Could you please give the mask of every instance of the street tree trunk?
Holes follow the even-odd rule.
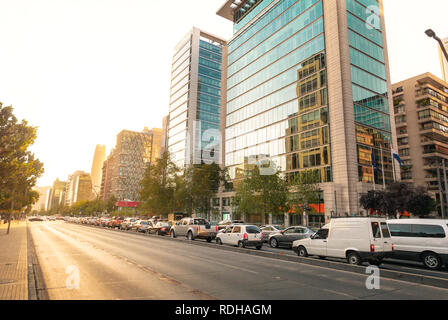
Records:
[[[14,207],[14,197],[11,202],[11,208],[8,218],[8,223],[7,234],[8,236],[10,232],[11,218],[13,213]]]

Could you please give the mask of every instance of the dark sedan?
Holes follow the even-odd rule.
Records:
[[[171,225],[167,222],[157,222],[155,225],[148,229],[148,233],[150,233],[162,236],[169,235],[170,233]]]
[[[300,226],[293,226],[295,227],[290,227],[285,230],[276,233],[272,233],[269,237],[268,242],[272,248],[285,247],[291,248],[294,241],[303,239],[310,238],[315,232],[310,229],[306,227]]]

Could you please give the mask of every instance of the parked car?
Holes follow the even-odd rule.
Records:
[[[34,217],[30,217],[29,216],[28,221],[33,222],[42,222],[45,220],[41,217],[37,216],[32,216]]]
[[[310,238],[306,239],[298,240],[293,243],[293,249],[300,257],[314,256],[318,256],[322,258],[329,257],[347,259],[348,264],[359,265],[366,261],[374,265],[380,265],[384,258],[392,257],[394,249],[386,219],[366,217],[356,217],[352,218],[333,218],[330,223]]]
[[[169,222],[157,222],[153,227],[148,230],[148,233],[150,233],[162,236],[169,235],[170,233],[171,226]]]
[[[281,231],[278,231],[270,234],[268,238],[268,242],[272,248],[286,247],[291,248],[294,241],[304,239],[310,238],[315,232],[308,228],[303,226],[293,226]]]
[[[422,262],[428,269],[437,270],[444,265],[448,268],[448,220],[413,219],[388,220],[388,223],[395,249],[394,259]]]
[[[206,219],[200,218],[184,218],[171,227],[170,231],[171,237],[175,238],[179,236],[185,236],[189,240],[204,239],[210,242],[215,239],[218,232],[218,226],[212,226]]]
[[[224,220],[218,223],[218,230],[223,230],[232,225],[238,224],[242,224],[246,223],[242,220],[233,220],[227,219],[229,220]]]
[[[130,229],[129,230],[133,231],[137,231],[141,224],[141,222],[144,220],[139,219],[137,220],[136,220],[130,225]]]
[[[127,218],[123,220],[120,226],[120,229],[123,230],[129,230],[131,226],[131,224],[135,222],[138,219],[132,218]]]
[[[283,230],[284,229],[277,225],[267,225],[260,227],[260,228],[263,233],[263,240],[264,242],[268,242],[269,238],[270,235],[276,233],[277,233]]]
[[[225,244],[230,245],[237,246],[241,248],[250,247],[256,247],[257,250],[261,250],[263,245],[263,234],[261,230],[257,227],[253,225],[232,225],[228,227],[222,232],[219,233],[216,237],[216,242],[219,246]]]
[[[141,220],[139,224],[137,225],[136,230],[138,232],[145,233],[149,232],[149,230],[153,227],[153,223],[151,221],[145,220]]]

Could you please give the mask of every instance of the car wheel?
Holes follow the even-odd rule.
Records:
[[[176,235],[174,231],[172,231],[171,234],[171,238],[176,238]]]
[[[192,232],[190,231],[189,233],[188,231],[187,238],[189,241],[193,241],[194,240]]]
[[[429,253],[425,253],[422,257],[423,262],[426,268],[433,270],[438,270],[441,268],[442,264],[442,262],[440,258],[437,254],[430,252]]]
[[[377,266],[382,266],[380,265],[384,262],[380,259],[372,259],[374,260],[370,260],[369,263],[370,265]]]
[[[212,242],[212,238],[208,237],[210,238],[207,238],[207,242],[210,243]]]
[[[350,252],[347,256],[347,262],[352,265],[361,265],[362,262],[360,256],[355,252]]]
[[[308,257],[308,254],[306,248],[302,246],[299,247],[297,252],[299,257]]]
[[[278,248],[278,243],[277,239],[273,238],[270,240],[270,246],[273,248]]]
[[[220,238],[218,238],[217,240],[216,238],[216,243],[219,245],[223,245],[223,244]]]
[[[238,247],[241,248],[245,248],[245,246],[244,242],[240,241],[238,244]]]

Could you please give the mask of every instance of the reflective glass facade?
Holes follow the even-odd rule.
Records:
[[[205,40],[200,40],[199,53],[198,88],[198,101],[197,120],[200,120],[200,137],[197,141],[200,151],[195,154],[199,157],[196,163],[200,163],[203,159],[219,159],[220,146],[216,145],[210,146],[210,141],[208,138],[207,132],[213,133],[213,131],[219,134],[220,128],[221,98],[222,55],[222,46],[211,43]]]
[[[380,17],[376,16],[373,20],[370,15],[376,15],[375,11],[371,11],[366,7],[373,6],[379,7],[378,0],[346,0],[351,70],[357,142],[359,176],[360,182],[373,183],[374,179],[377,184],[389,183],[393,181],[393,173],[391,153],[392,133],[388,97],[388,90],[381,25],[368,25],[372,21],[380,21]],[[372,169],[373,158],[379,169]]]
[[[215,39],[208,38],[204,33],[197,29],[193,29],[177,47],[173,58],[169,122],[168,139],[168,149],[174,162],[181,168],[192,163],[200,163],[205,159],[218,162],[220,152],[220,145],[215,143],[218,139],[210,138],[219,135],[221,106],[222,50],[224,41],[219,42]]]
[[[226,141],[225,163],[229,170],[232,178],[237,178],[249,160],[268,156],[282,171],[290,173],[312,169],[322,170],[322,181],[331,181],[331,158],[329,144],[328,106],[326,87],[325,44],[322,0],[281,0],[273,1],[265,0],[260,2],[235,24],[235,38],[229,43],[227,84]]]

